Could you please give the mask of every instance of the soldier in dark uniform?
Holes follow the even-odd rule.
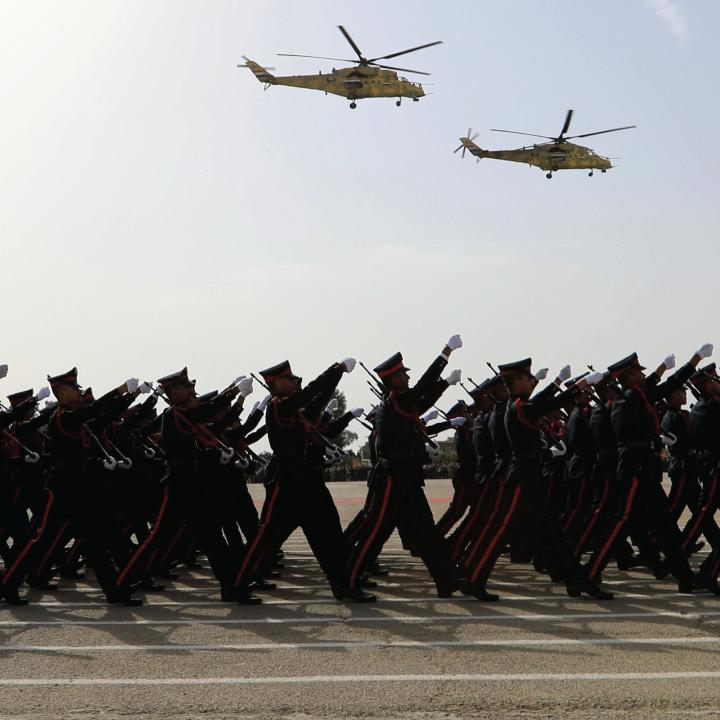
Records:
[[[575,548],[585,528],[585,520],[591,509],[593,496],[592,473],[595,461],[595,450],[593,434],[590,427],[591,405],[591,390],[586,388],[574,395],[574,406],[568,418],[566,442],[568,451],[566,474],[567,499],[564,511],[560,518],[561,526],[566,538]],[[569,388],[576,381],[570,381]]]
[[[471,391],[474,401],[475,417],[472,426],[472,441],[475,464],[472,480],[474,487],[473,497],[467,513],[460,524],[450,536],[448,541],[453,562],[457,562],[461,557],[474,529],[486,522],[490,510],[492,474],[496,459],[494,447],[489,428],[489,422],[494,404],[492,389],[498,384],[502,385],[502,381],[497,376],[483,382]]]
[[[683,532],[683,549],[687,555],[701,533],[705,536],[712,548],[712,552],[703,563],[696,578],[696,587],[720,594],[720,587],[717,581],[720,570],[720,535],[714,516],[720,505],[720,382],[716,375],[715,365],[711,364],[693,375],[691,379],[700,394],[700,398],[693,406],[690,413],[690,432],[692,442],[697,451],[697,464],[702,491],[694,513]]]
[[[618,503],[614,522],[586,566],[589,582],[597,582],[619,541],[625,538],[623,533],[629,526],[638,542],[648,542],[648,549],[641,547],[641,554],[653,553],[649,541],[651,534],[655,539],[658,547],[665,554],[665,563],[678,580],[678,592],[691,593],[693,589],[693,573],[682,551],[680,532],[668,515],[667,500],[661,485],[662,471],[659,456],[659,442],[660,423],[654,403],[666,393],[669,387],[680,385],[689,379],[701,359],[712,353],[712,345],[703,345],[683,367],[661,385],[657,373],[652,373],[646,378],[635,353],[609,367],[609,371],[621,384],[623,391],[614,402],[611,417],[612,426],[618,446]]]
[[[508,389],[509,397],[505,413],[505,424],[511,452],[510,468],[504,482],[503,499],[499,513],[485,537],[468,569],[469,582],[464,591],[482,600],[497,600],[498,596],[487,593],[485,586],[488,578],[506,544],[528,547],[536,540],[542,539],[543,547],[539,548],[566,583],[568,594],[576,597],[582,590],[595,597],[603,596],[598,587],[584,582],[580,566],[563,537],[556,518],[548,511],[547,492],[541,480],[541,418],[564,404],[572,393],[580,391],[591,381],[599,379],[594,374],[577,382],[571,389],[559,394],[560,379],[530,398],[537,381],[531,373],[531,359],[502,365],[499,369]]]
[[[445,537],[463,517],[476,498],[479,485],[475,482],[476,460],[473,442],[473,425],[475,418],[475,411],[464,402],[460,400],[447,411],[446,418],[455,429],[454,440],[454,446],[456,457],[456,466],[452,476],[453,494],[449,507],[436,524],[441,537]]]
[[[662,418],[661,425],[663,438],[668,440],[667,444],[669,457],[668,472],[671,483],[668,511],[673,522],[677,523],[686,507],[693,512],[697,510],[700,493],[696,452],[691,436],[690,413],[682,407],[688,402],[685,386],[677,386],[672,388],[665,398],[668,407]]]
[[[140,605],[141,601],[132,597],[131,577],[118,583],[118,574],[112,562],[111,547],[114,539],[93,506],[93,489],[90,485],[90,463],[94,452],[92,436],[87,424],[97,417],[118,414],[127,408],[136,396],[137,381],[132,379],[98,399],[94,400],[90,391],[83,392],[77,381],[77,369],[48,379],[59,404],[51,416],[48,429],[51,467],[48,479],[48,501],[36,532],[20,551],[13,565],[7,569],[2,582],[2,593],[10,604],[27,604],[26,600],[19,598],[17,591],[28,573],[32,570],[37,573],[55,552],[60,540],[67,535],[64,527],[69,527],[70,536],[83,539],[85,555],[110,603],[119,602],[129,605]]]
[[[448,597],[456,588],[448,550],[435,526],[433,515],[423,491],[423,464],[427,463],[426,436],[420,424],[420,415],[432,407],[448,386],[461,380],[459,371],[455,371],[446,379],[441,379],[440,374],[447,364],[450,354],[462,345],[460,337],[454,335],[414,387],[409,387],[408,369],[404,365],[402,355],[397,353],[374,369],[384,384],[384,394],[376,413],[376,445],[377,461],[372,475],[373,503],[367,512],[368,519],[358,536],[350,558],[350,585],[357,588],[368,561],[376,558],[393,530],[397,527],[411,550],[422,558],[435,582],[439,596]]]
[[[203,453],[220,452],[229,462],[233,456],[220,446],[218,439],[206,426],[206,422],[228,408],[240,391],[239,386],[234,383],[205,403],[200,402],[193,382],[189,380],[187,367],[178,372],[157,380],[166,394],[170,406],[162,414],[162,444],[167,460],[167,474],[162,501],[150,535],[139,547],[134,558],[135,563],[151,573],[158,554],[177,541],[178,529],[186,523],[190,534],[194,536],[207,557],[213,572],[220,585],[223,598],[228,599],[237,558],[232,555],[222,533],[222,517],[214,503],[205,478],[199,473],[202,463],[207,460]],[[260,600],[246,591],[231,598],[249,604],[256,604]]]
[[[260,574],[267,559],[279,550],[280,545],[296,527],[301,527],[311,548],[327,577],[336,598],[360,602],[375,601],[374,596],[366,594],[358,587],[350,587],[344,562],[345,544],[339,524],[325,507],[327,488],[315,481],[308,454],[311,443],[319,439],[318,430],[310,419],[316,419],[325,407],[343,374],[354,369],[355,359],[349,358],[334,364],[304,388],[300,378],[293,374],[290,364],[286,361],[260,372],[274,397],[266,409],[266,424],[273,457],[266,471],[266,485],[269,491],[262,511],[260,528],[235,576],[234,585],[237,592],[241,592]]]

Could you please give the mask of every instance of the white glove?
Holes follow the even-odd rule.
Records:
[[[353,417],[353,418],[357,418],[361,416],[364,412],[364,408],[355,408],[351,410],[350,411],[350,412]]]
[[[568,364],[560,369],[557,376],[561,381],[565,381],[569,379],[571,375],[571,368]]]
[[[713,346],[711,343],[707,343],[700,346],[696,352],[697,355],[702,359],[706,358],[712,355],[713,351]]]
[[[351,357],[347,357],[349,358],[344,359],[342,363],[345,367],[346,373],[351,373],[354,369],[356,364],[356,360]]]
[[[584,378],[588,385],[595,385],[600,382],[601,382],[604,377],[604,373],[597,371],[592,371]]]
[[[4,364],[0,365],[0,379],[2,379],[6,377],[8,373],[8,366],[7,364]]]
[[[671,448],[677,441],[677,437],[670,433],[665,434],[660,435],[661,440],[666,447]]]
[[[567,450],[565,445],[563,441],[559,441],[557,444],[550,447],[550,452],[553,457],[560,457],[565,455]]]
[[[138,388],[140,382],[138,378],[129,378],[125,383],[128,393],[134,393]]]
[[[667,370],[673,369],[676,365],[676,360],[674,354],[670,354],[663,360],[663,364]]]
[[[535,378],[538,382],[543,380],[547,377],[549,369],[547,368],[542,368],[533,374]]]
[[[422,417],[421,420],[424,424],[428,424],[428,423],[433,421],[434,420],[438,417],[438,411],[436,410],[432,410]]]
[[[236,384],[239,394],[242,398],[245,398],[253,392],[253,378],[245,378]]]
[[[337,411],[338,407],[338,402],[336,398],[332,398],[327,404],[324,411],[326,413],[332,415]]]
[[[431,461],[439,456],[440,450],[437,445],[432,445],[426,442],[425,448],[428,455]]]
[[[257,409],[262,412],[264,412],[267,406],[272,399],[272,395],[269,394],[261,400],[259,404]]]
[[[459,334],[456,334],[449,338],[446,344],[452,351],[456,350],[462,347],[463,345],[461,338]]]
[[[241,375],[237,377],[233,382],[234,385],[237,385],[248,376],[245,375]]]
[[[446,383],[451,386],[457,384],[461,379],[461,370],[457,369],[451,372],[445,379]]]
[[[459,417],[455,418],[451,418],[450,423],[453,428],[460,427],[464,426],[466,423],[466,418],[464,417]]]
[[[150,385],[145,382],[143,382],[139,384],[138,389],[140,392],[140,394],[145,394],[149,393],[152,389]]]
[[[39,402],[46,398],[50,396],[50,391],[48,387],[44,386],[37,391],[36,397],[36,401]]]

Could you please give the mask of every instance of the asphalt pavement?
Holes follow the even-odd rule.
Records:
[[[91,576],[79,583],[63,581],[57,593],[30,592],[31,605],[25,608],[0,606],[0,718],[227,718],[420,718],[427,720],[462,718],[720,718],[720,599],[707,595],[679,596],[671,579],[660,582],[646,572],[620,572],[610,566],[603,579],[617,595],[613,602],[568,598],[563,589],[527,567],[501,559],[489,587],[501,595],[501,603],[487,605],[464,597],[439,600],[423,563],[403,550],[394,534],[381,557],[392,573],[381,581],[375,606],[336,603],[301,533],[295,533],[285,547],[285,566],[277,591],[265,593],[262,606],[244,607],[223,603],[207,568],[185,573],[161,594],[147,596],[143,608],[108,607]],[[330,486],[345,524],[362,505],[366,487],[360,483],[340,483]],[[449,481],[429,481],[426,490],[437,517],[446,509],[452,491]],[[252,492],[260,503],[264,490],[253,485]]]

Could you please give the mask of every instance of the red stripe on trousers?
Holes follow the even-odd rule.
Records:
[[[169,497],[169,492],[167,484],[163,490],[163,498],[157,516],[153,525],[152,529],[143,543],[141,543],[131,557],[126,566],[118,576],[116,580],[116,587],[121,587],[130,571],[133,567],[144,550],[155,537],[156,537],[164,517]]]
[[[263,508],[263,514],[265,518],[264,522],[261,524],[255,537],[247,552],[240,569],[235,579],[234,587],[239,587],[242,579],[247,569],[248,563],[261,539],[267,531],[268,523],[272,516],[277,498],[280,491],[279,485],[276,481],[267,504],[267,513],[264,512],[265,508]]]
[[[45,531],[50,511],[54,502],[54,495],[52,491],[49,491],[47,500],[41,523],[35,535],[25,545],[23,549],[15,560],[11,567],[7,570],[3,578],[3,585],[7,585],[7,581],[14,573],[20,563],[31,549],[41,538]]]
[[[623,526],[625,526],[629,518],[639,482],[639,478],[634,476],[631,485],[622,515],[620,519],[615,525],[610,535],[598,554],[589,574],[588,579],[594,581],[599,568],[610,549],[615,542],[616,538]]]
[[[714,513],[717,502],[717,497],[716,497],[718,474],[714,473],[712,482],[711,489],[706,502],[700,510],[691,530],[686,537],[682,544],[682,550],[685,551],[691,542],[694,542],[700,532],[700,528],[710,510]]]
[[[500,527],[489,544],[483,556],[477,566],[471,577],[471,582],[475,583],[490,555],[492,551],[506,531],[509,522],[516,509],[520,494],[522,490],[522,486],[518,485],[515,489],[511,503]]]
[[[384,520],[389,502],[390,494],[392,487],[392,477],[386,478],[386,487],[383,495],[383,499],[379,515],[371,532],[362,547],[357,557],[349,578],[350,588],[354,589],[359,571],[363,564],[364,559],[368,551],[375,539]]]
[[[591,515],[586,528],[582,534],[574,550],[575,557],[579,557],[582,553],[582,550],[589,536],[605,506],[609,490],[609,479],[605,477],[602,496],[598,504]]]

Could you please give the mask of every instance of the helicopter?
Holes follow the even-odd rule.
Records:
[[[332,72],[323,74],[321,70],[317,75],[273,76],[267,69],[244,56],[245,62],[237,66],[249,68],[260,82],[265,84],[265,91],[272,85],[282,85],[321,91],[347,98],[350,102],[350,109],[356,109],[358,99],[385,97],[397,97],[396,106],[400,106],[403,97],[410,98],[415,102],[425,95],[422,84],[400,77],[396,71],[425,75],[429,73],[381,64],[376,61],[389,59],[442,43],[437,41],[408,49],[369,59],[365,58],[357,45],[343,26],[337,26],[359,59],[344,59],[284,53],[277,53],[281,57],[300,57],[356,63],[355,67],[333,69]]]
[[[489,158],[526,163],[547,171],[546,177],[551,180],[553,172],[563,169],[588,169],[590,178],[596,169],[603,173],[613,167],[610,158],[599,155],[591,149],[568,141],[576,138],[580,138],[634,128],[636,125],[627,126],[570,136],[566,136],[570,126],[574,111],[569,109],[560,134],[556,137],[499,129],[491,129],[495,132],[501,132],[545,138],[551,141],[518,149],[493,151],[480,148],[474,141],[477,136],[469,128],[467,136],[459,138],[461,145],[452,152],[456,153],[461,149],[463,158],[466,150],[476,157],[478,161],[482,158]]]

